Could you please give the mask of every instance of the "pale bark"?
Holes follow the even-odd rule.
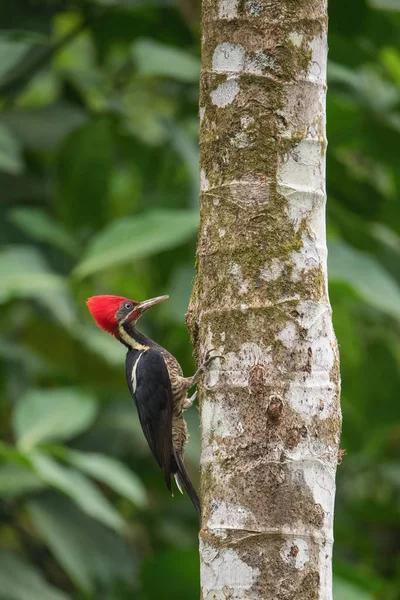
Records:
[[[197,260],[198,273],[187,318],[199,360],[212,347],[225,358],[215,362],[199,389],[202,432],[201,478],[202,522],[200,537],[202,599],[207,600],[237,599],[256,600],[330,600],[332,596],[331,565],[335,477],[341,424],[338,357],[327,290],[325,223],[325,113],[327,34],[326,0],[203,0],[200,114],[201,182],[201,219]]]

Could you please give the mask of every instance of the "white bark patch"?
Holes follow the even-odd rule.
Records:
[[[245,57],[245,53],[244,49],[241,45],[225,42],[217,46],[213,54],[212,63],[213,70],[216,72],[225,73],[233,73],[242,71],[244,67]]]
[[[225,232],[226,233],[224,228],[220,228],[222,229],[219,229],[219,237],[222,238],[225,236]]]
[[[303,270],[307,271],[315,267],[320,267],[325,275],[327,274],[327,249],[325,241],[326,237],[325,212],[325,194],[322,190],[314,192],[297,191],[287,187],[279,186],[278,190],[287,200],[287,211],[289,219],[297,230],[307,219],[307,229],[313,232],[313,238],[311,238],[304,232],[302,235],[303,247],[298,251],[292,252],[292,263],[294,267],[292,274],[293,281],[299,281],[303,275]]]
[[[254,123],[254,119],[252,116],[248,115],[243,115],[242,117],[241,115],[240,121],[243,128],[246,129],[248,128],[250,124]]]
[[[226,107],[232,103],[239,92],[240,88],[238,83],[236,79],[229,79],[218,86],[215,90],[211,92],[211,97],[212,103],[220,108]]]
[[[238,132],[231,138],[230,143],[234,146],[238,148],[245,148],[250,145],[249,144],[249,140],[248,135],[244,132]]]
[[[327,53],[327,45],[325,40],[320,37],[315,37],[311,43],[311,59],[308,74],[308,78],[311,82],[322,85],[325,85],[327,73],[327,63],[326,59]]]
[[[224,19],[231,20],[237,17],[237,13],[239,0],[220,0],[218,10],[219,18]]]
[[[304,357],[304,365],[308,365],[308,371],[301,371],[294,375],[286,395],[286,400],[291,408],[305,417],[317,417],[321,419],[327,418],[337,410],[336,401],[337,388],[335,384],[330,381],[330,373],[335,361],[335,351],[332,345],[333,331],[329,306],[322,303],[310,302],[299,302],[297,309],[299,316],[295,321],[286,325],[277,336],[290,353],[296,351]],[[298,329],[302,330],[301,337]]]
[[[242,282],[239,287],[239,295],[247,294],[249,289],[249,282],[246,280]]]
[[[293,538],[293,540],[289,540],[285,542],[280,553],[282,560],[293,568],[301,571],[309,560],[309,556],[308,545],[304,539],[300,538]]]
[[[319,550],[320,580],[320,598],[329,600],[332,596],[332,549],[333,543],[330,541],[326,541],[326,543],[321,545]]]
[[[206,176],[204,169],[202,169],[200,173],[200,187],[201,191],[208,191],[209,189],[209,182]]]
[[[208,521],[207,525],[209,529],[220,529],[226,527],[226,524],[234,523],[237,529],[246,529],[250,519],[254,522],[254,516],[246,508],[227,502],[221,501],[212,512],[210,519]]]
[[[260,278],[263,280],[268,282],[277,280],[281,275],[284,267],[280,259],[274,258],[271,262],[260,270]]]
[[[276,339],[280,340],[287,349],[292,350],[297,342],[298,338],[298,332],[296,324],[292,322],[288,322],[285,326],[281,331],[276,337]]]
[[[310,192],[317,192],[323,189],[323,183],[325,179],[325,163],[321,159],[321,144],[307,139],[294,146],[286,156],[284,162],[278,167],[278,180],[280,185],[299,191]]]
[[[229,377],[229,386],[247,387],[251,368],[255,365],[266,366],[270,364],[272,360],[268,348],[263,347],[253,342],[243,344],[238,352],[234,353],[232,352],[224,354],[224,361],[214,360],[213,364],[216,368],[208,372],[205,378],[205,387],[209,389],[213,387],[219,383],[222,367],[224,374]],[[242,304],[241,309],[245,311],[248,308],[246,304]]]
[[[240,284],[243,280],[242,269],[240,265],[235,263],[231,266],[229,273],[230,274],[232,279],[235,283]]]
[[[283,442],[277,444],[277,446],[273,448],[273,453],[277,460],[289,463],[297,463],[297,465],[294,464],[294,468],[298,468],[298,463],[302,462],[317,463],[326,465],[328,463],[336,463],[337,459],[337,449],[332,446],[330,446],[320,439],[313,436],[308,436],[292,449],[288,449]]]
[[[208,439],[215,435],[224,438],[229,437],[237,433],[241,429],[238,427],[239,419],[238,412],[234,409],[228,411],[224,410],[224,396],[217,393],[213,401],[204,400],[202,404],[203,438]]]
[[[293,410],[306,417],[326,418],[330,416],[337,410],[336,405],[336,386],[329,380],[329,374],[323,372],[307,376],[307,383],[304,382],[304,375],[297,375],[297,380],[290,383],[289,389],[286,395],[286,400]]]
[[[200,123],[201,123],[204,117],[206,109],[205,107],[200,107],[199,109],[199,113]]]
[[[264,9],[264,7],[256,0],[246,0],[245,7],[246,11],[249,15],[253,17],[257,17],[261,15]]]
[[[291,140],[293,136],[302,137],[305,139],[313,139],[320,142],[322,138],[325,139],[325,117],[324,110],[325,104],[326,90],[323,85],[312,85],[306,80],[300,82],[296,87],[287,85],[285,89],[285,97],[286,101],[283,107],[279,110],[278,114],[283,117],[280,127],[280,132],[283,137]],[[297,124],[293,130],[293,122]]]
[[[208,369],[206,377],[206,387],[212,388],[213,387],[219,382],[221,367],[221,360],[219,359],[215,359],[212,364],[212,366]],[[220,348],[219,352],[224,352]]]
[[[252,74],[261,75],[266,68],[273,69],[275,65],[275,60],[273,56],[264,51],[260,51],[253,56],[249,58],[245,61],[245,71]]]
[[[303,34],[294,31],[289,34],[289,39],[296,47],[300,47],[302,43],[303,39]]]
[[[291,262],[293,266],[293,270],[291,276],[293,281],[300,281],[304,275],[304,273],[325,264],[326,261],[327,251],[325,246],[318,246],[315,240],[311,239],[306,233],[302,233],[302,237],[303,247],[298,251],[291,252]]]
[[[334,471],[329,469],[327,464],[323,464],[317,461],[309,465],[310,469],[305,469],[304,473],[307,485],[309,486],[313,493],[314,499],[316,504],[320,504],[323,508],[325,513],[325,519],[329,522],[333,517],[333,512],[335,489],[334,482],[332,486],[332,480],[334,480]],[[329,525],[333,524],[333,520]]]
[[[216,549],[211,546],[207,546],[202,542],[200,552],[202,557],[201,570],[201,577],[203,600],[228,599],[243,599],[246,592],[255,584],[260,573],[259,569],[250,566],[245,563],[234,550],[229,548],[223,549]]]
[[[238,284],[239,288],[238,293],[242,295],[247,293],[249,288],[249,281],[243,279],[242,270],[240,265],[234,263],[231,267],[229,273],[234,283]]]
[[[311,193],[293,190],[282,186],[278,186],[278,193],[284,196],[287,200],[287,213],[290,220],[297,230],[305,219],[308,220],[312,219],[312,223],[317,227],[318,237],[325,233],[325,195],[322,191]]]

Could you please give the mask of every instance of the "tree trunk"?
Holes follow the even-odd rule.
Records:
[[[201,405],[202,448],[201,467],[202,528],[200,534],[202,599],[329,600],[332,596],[331,565],[335,479],[341,423],[338,353],[333,330],[327,288],[325,224],[325,112],[327,33],[327,0],[203,0],[202,29],[202,65],[200,102],[201,220],[197,259],[198,272],[187,317],[198,358],[214,347],[225,359],[215,361],[199,390]]]

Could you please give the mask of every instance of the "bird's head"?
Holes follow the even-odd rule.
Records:
[[[128,323],[134,325],[145,311],[155,305],[167,299],[167,295],[156,297],[142,302],[138,302],[124,297],[111,295],[100,295],[89,298],[86,303],[95,321],[100,328],[119,338],[120,327]]]

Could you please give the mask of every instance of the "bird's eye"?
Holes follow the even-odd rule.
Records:
[[[127,310],[129,310],[133,309],[133,303],[131,302],[125,302],[124,304],[124,308]]]

